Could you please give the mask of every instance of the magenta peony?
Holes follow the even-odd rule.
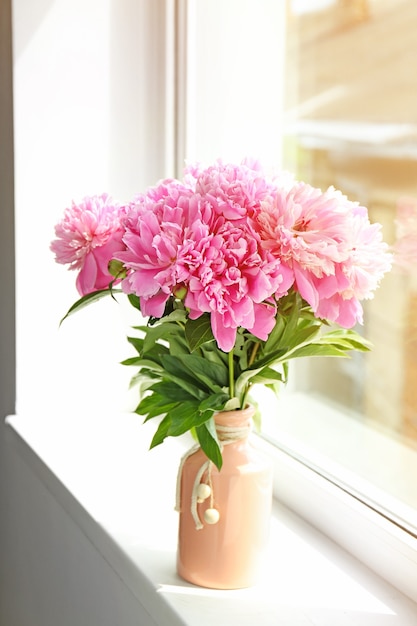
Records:
[[[133,293],[141,298],[141,311],[146,315],[162,317],[166,303],[180,281],[178,277],[177,258],[192,227],[199,223],[200,213],[198,203],[190,189],[174,180],[167,180],[149,190],[147,194],[138,196],[132,204],[125,221],[125,232],[123,238],[125,249],[114,256],[123,263],[128,272],[123,282],[123,290],[127,293]]]
[[[222,351],[229,352],[235,343],[237,329],[241,327],[251,331],[256,336],[265,340],[274,324],[276,310],[274,305],[264,307],[256,306],[269,299],[278,289],[285,293],[288,288],[286,270],[282,271],[280,261],[261,248],[255,235],[250,228],[239,227],[230,222],[225,222],[213,232],[195,242],[192,255],[188,254],[180,259],[183,267],[183,282],[188,291],[184,303],[189,310],[190,319],[196,319],[206,312],[211,314],[212,331]]]

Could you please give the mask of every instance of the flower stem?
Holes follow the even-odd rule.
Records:
[[[251,366],[255,360],[260,344],[258,341],[254,346],[251,353],[248,364],[248,366]]]
[[[235,394],[234,367],[234,353],[233,348],[228,354],[228,358],[229,378],[229,390],[230,398],[233,398]]]
[[[248,367],[249,367],[254,363],[260,344],[258,341],[253,347],[248,363]],[[252,383],[248,382],[245,387],[244,392],[242,396],[242,404],[241,408],[243,409],[246,403],[246,399],[248,395],[251,384]]]

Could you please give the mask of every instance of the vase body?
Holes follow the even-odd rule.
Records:
[[[272,498],[272,464],[252,446],[246,432],[244,437],[223,446],[223,464],[220,471],[211,463],[209,482],[211,486],[212,496],[197,504],[195,509],[203,526],[197,530],[191,506],[196,477],[208,458],[199,448],[184,461],[180,480],[180,511],[177,559],[177,571],[182,578],[199,586],[221,589],[234,589],[248,587],[256,583],[269,534],[269,527]],[[216,425],[234,428],[246,428],[250,423],[254,408],[250,407],[243,410],[220,412],[215,417]],[[215,508],[219,515],[218,523],[206,523],[204,516],[206,510]],[[208,483],[207,471],[201,476],[201,482]]]

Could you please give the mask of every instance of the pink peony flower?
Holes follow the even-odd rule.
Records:
[[[271,197],[275,189],[273,180],[268,178],[261,168],[258,162],[247,159],[239,165],[224,163],[220,160],[208,168],[202,169],[198,166],[190,166],[186,171],[186,176],[195,178],[195,190],[209,203],[212,208],[214,216],[221,215],[226,219],[234,221],[238,220],[245,221],[257,212],[262,202]]]
[[[361,300],[371,297],[391,262],[378,225],[371,225],[366,210],[333,188],[323,192],[284,173],[277,177],[266,176],[257,162],[247,160],[236,166],[219,161],[207,168],[196,165],[187,167],[183,182],[168,178],[138,197],[128,206],[118,206],[106,195],[85,198],[79,205],[73,204],[56,228],[57,239],[50,245],[59,263],[69,263],[71,269],[78,269],[77,288],[82,295],[108,286],[112,279],[108,269],[109,260],[114,259],[122,263],[126,272],[122,285],[124,292],[136,294],[140,299],[142,314],[162,318],[168,299],[173,296],[182,298],[192,320],[209,312],[213,332],[219,347],[228,353],[233,347],[239,326],[265,341],[275,324],[277,302],[293,286],[310,305],[315,315],[348,328],[362,321]]]
[[[159,317],[163,315],[166,302],[171,295],[181,292],[193,320],[206,312],[211,313],[212,328],[219,346],[227,352],[234,343],[237,329],[240,325],[265,339],[274,325],[275,306],[259,306],[275,292],[286,293],[293,282],[293,273],[265,250],[259,248],[257,236],[244,212],[253,213],[261,207],[261,199],[269,198],[273,188],[258,171],[245,165],[240,166],[224,165],[218,162],[213,167],[203,170],[196,167],[188,169],[183,183],[173,180],[164,181],[136,199],[125,221],[126,232],[123,239],[126,249],[115,256],[129,272],[123,283],[124,292],[137,294],[141,300],[141,309],[144,314]]]
[[[305,300],[309,303],[317,317],[325,318],[347,328],[352,327],[357,322],[362,322],[362,308],[358,301],[370,297],[383,275],[390,268],[390,256],[382,239],[379,225],[371,225],[365,208],[349,200],[340,192],[330,188],[325,192],[303,183],[298,183],[290,190],[278,191],[272,204],[264,203],[256,219],[256,223],[264,247],[278,257],[294,272],[295,286]]]
[[[183,244],[189,226],[199,219],[199,199],[192,194],[191,189],[174,180],[166,180],[143,195],[138,196],[132,205],[126,219],[123,240],[126,249],[114,256],[122,262],[129,273],[121,285],[126,293],[134,293],[141,298],[141,309],[144,315],[159,317],[163,315],[165,305],[178,281],[176,264],[178,252]]]
[[[391,267],[391,256],[388,252],[388,247],[382,240],[381,224],[370,224],[366,210],[361,207],[353,207],[350,218],[347,222],[349,246],[350,246],[348,258],[336,267],[334,276],[325,277],[319,281],[318,290],[320,301],[316,312],[319,317],[333,321],[345,328],[351,328],[356,322],[363,323],[363,312],[360,300],[371,299],[383,276]]]
[[[116,204],[106,193],[98,196],[86,197],[78,204],[73,203],[71,207],[65,210],[64,217],[55,227],[55,232],[57,239],[52,242],[50,247],[56,258],[56,262],[70,265],[69,270],[79,270],[76,286],[82,296],[97,290],[106,288],[113,279],[108,270],[108,264],[116,252],[124,248],[122,241],[124,230],[121,222],[125,213],[125,207]]]
[[[215,232],[207,232],[207,236],[188,240],[178,259],[178,263],[181,267],[179,274],[187,289],[185,305],[190,311],[189,315],[191,319],[196,319],[206,312],[210,313],[213,334],[220,349],[228,353],[234,346],[238,327],[245,328],[260,338],[266,339],[275,324],[276,307],[262,304],[278,291],[285,293],[293,281],[286,269],[282,270],[280,260],[261,248],[254,232],[250,229],[236,225],[232,222],[220,220],[220,225]]]

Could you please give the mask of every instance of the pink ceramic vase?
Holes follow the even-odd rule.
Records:
[[[180,517],[179,522],[179,537],[177,557],[177,571],[182,578],[199,586],[221,589],[233,589],[251,586],[256,582],[268,536],[272,497],[272,464],[248,441],[251,419],[254,412],[252,406],[243,410],[227,411],[216,414],[215,419],[219,439],[223,441],[223,464],[220,473],[200,449],[189,455],[182,467],[179,488]]]

